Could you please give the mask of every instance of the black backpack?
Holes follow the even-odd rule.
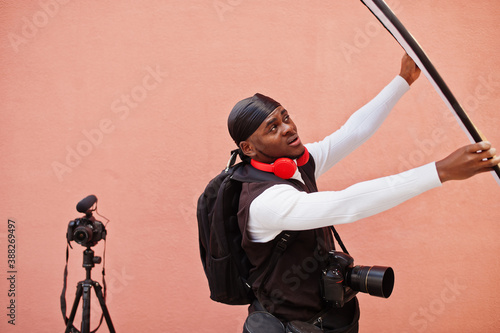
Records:
[[[226,169],[210,181],[198,200],[197,209],[200,255],[203,266],[209,285],[211,300],[232,305],[239,305],[250,304],[255,298],[251,288],[252,282],[266,270],[265,281],[280,255],[285,251],[287,244],[295,233],[285,231],[281,233],[276,242],[275,250],[268,263],[262,271],[249,273],[252,267],[247,256],[241,246],[242,236],[238,223],[237,216],[239,205],[239,200],[243,182],[283,182],[283,180],[272,174],[260,171],[248,166],[248,163],[242,162],[234,165],[237,153],[233,153]]]

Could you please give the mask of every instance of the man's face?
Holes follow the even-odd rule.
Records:
[[[240,147],[246,155],[257,161],[267,163],[273,163],[277,158],[288,157],[294,159],[298,158],[304,153],[305,149],[297,133],[297,127],[291,119],[287,111],[280,105],[266,118],[255,132],[246,140],[240,143]]]

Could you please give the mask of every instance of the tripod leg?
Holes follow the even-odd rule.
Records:
[[[82,296],[82,290],[83,292],[82,284],[80,281],[77,286],[77,289],[75,298],[69,319],[68,319],[66,328],[65,333],[70,333],[76,313],[78,307],[79,301]]]
[[[81,329],[81,333],[90,333],[90,304],[91,306],[90,294],[92,285],[91,282],[90,282],[86,280],[83,284],[83,293],[82,297],[83,301],[82,318]]]
[[[107,324],[109,329],[110,333],[115,333],[115,331],[104,299],[102,292],[102,288],[99,283],[98,283],[94,281],[93,283],[97,297],[99,301],[101,307]]]

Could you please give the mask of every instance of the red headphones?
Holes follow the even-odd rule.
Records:
[[[308,162],[309,158],[309,153],[306,147],[304,153],[300,158],[295,161],[289,158],[281,158],[277,159],[274,163],[270,164],[265,163],[256,161],[252,159],[250,164],[257,169],[262,171],[274,173],[277,176],[283,179],[288,179],[292,177],[295,173],[297,169],[297,166],[303,166]]]

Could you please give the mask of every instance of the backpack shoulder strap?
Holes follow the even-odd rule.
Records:
[[[246,281],[247,287],[251,288],[252,285],[261,274],[265,273],[261,287],[266,282],[270,275],[273,269],[276,265],[280,257],[285,251],[290,243],[293,242],[298,235],[299,231],[283,231],[276,237],[277,241],[273,253],[271,257],[266,265],[261,266],[261,268],[253,272]]]

